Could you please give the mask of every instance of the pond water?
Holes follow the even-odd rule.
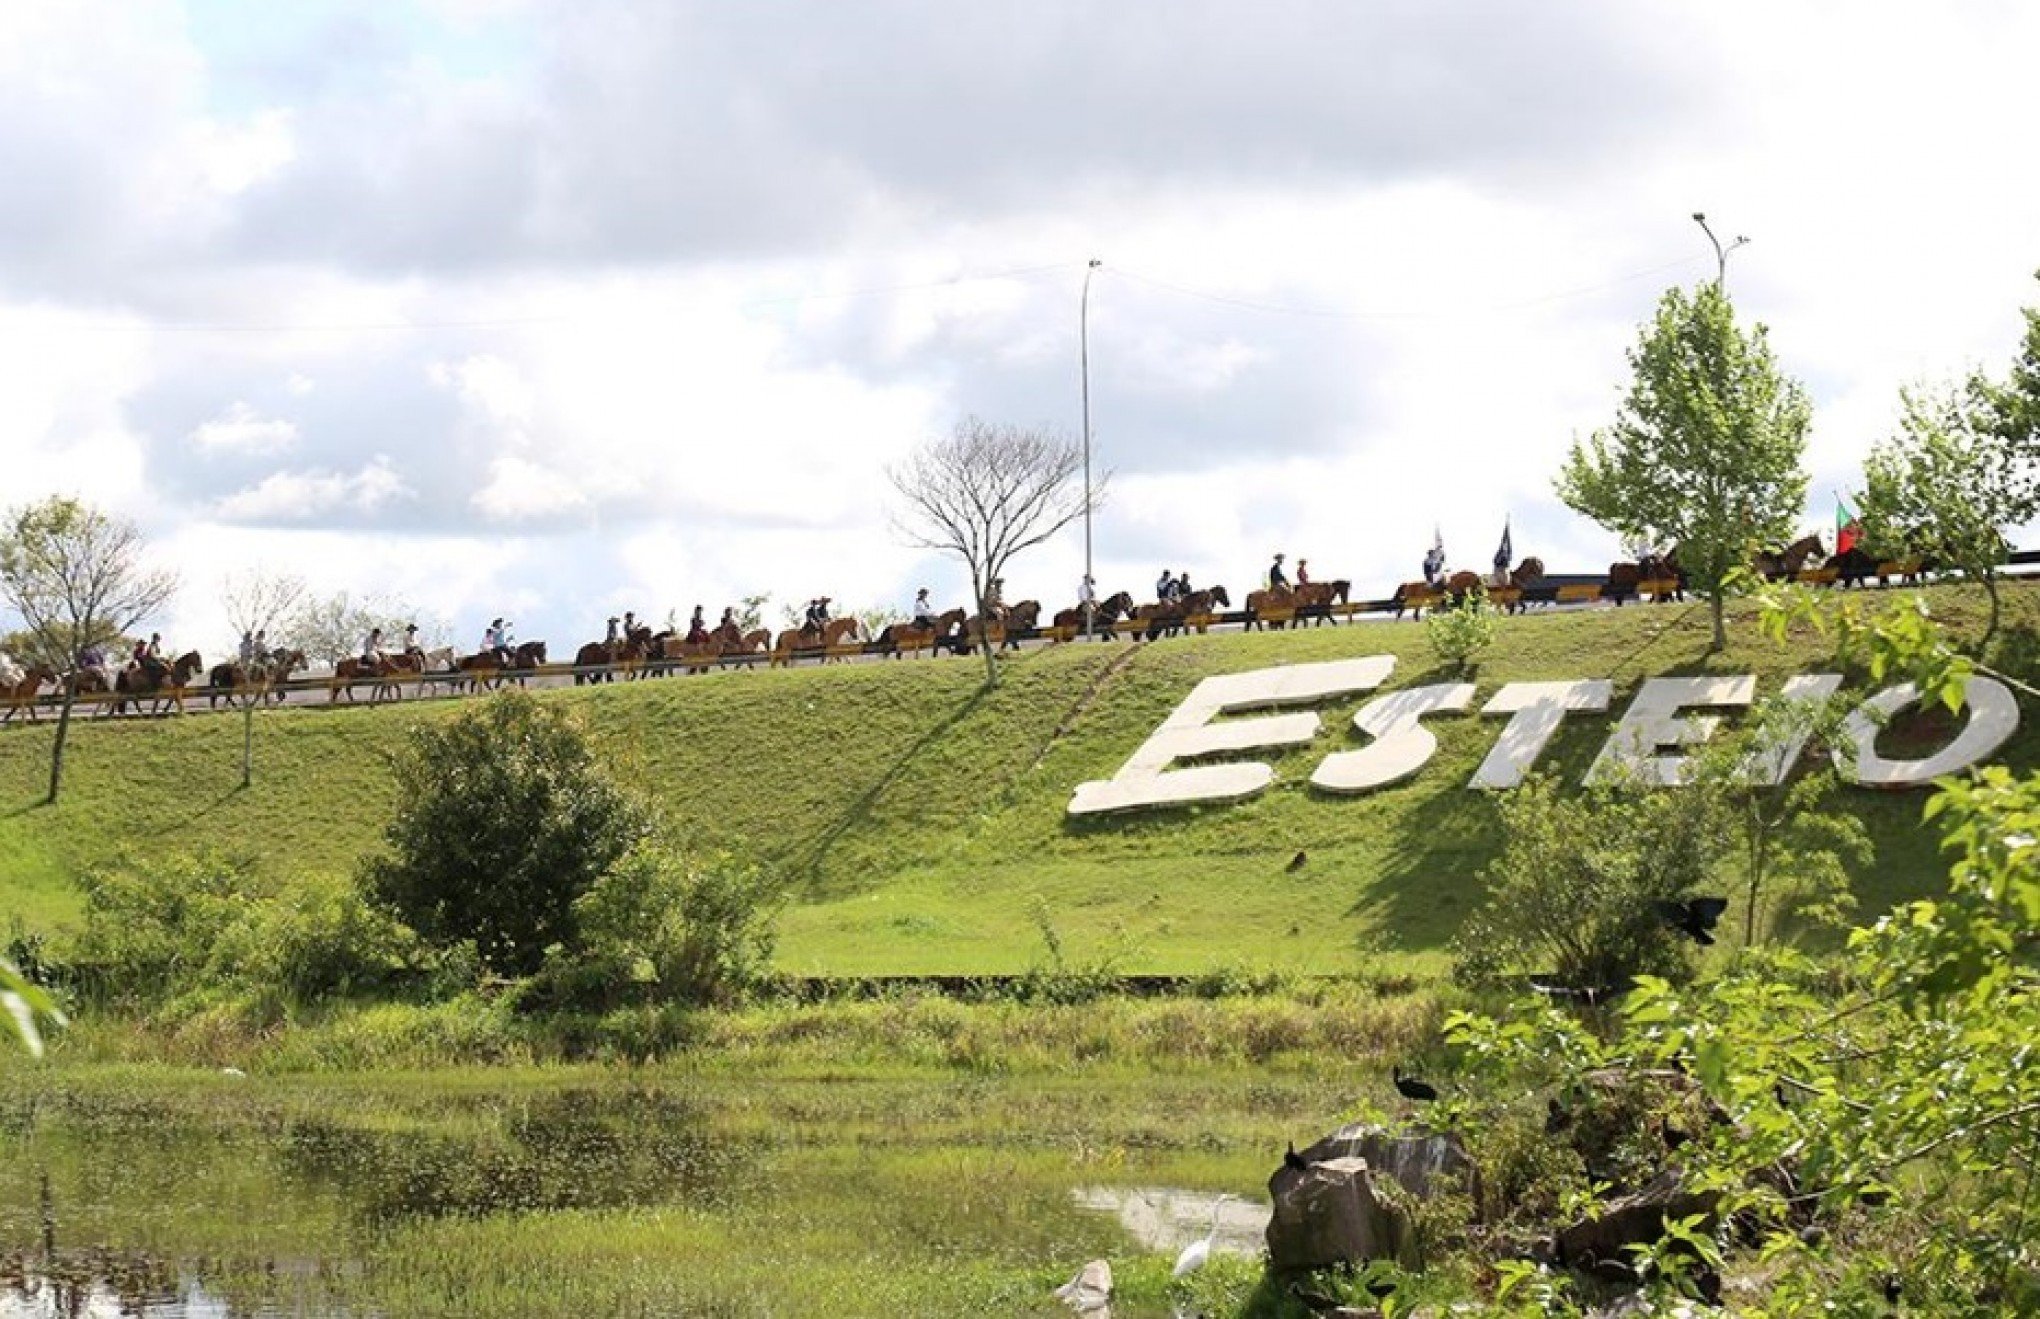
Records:
[[[1197,1128],[1200,1095],[1170,1100],[1178,1133],[1073,1090],[967,1082],[500,1081],[473,1075],[451,1080],[146,1078],[0,1087],[0,1319],[108,1314],[150,1316],[525,1314],[1065,1314],[1050,1294],[1089,1258],[1109,1258],[1120,1278],[1150,1278],[1147,1298],[1123,1293],[1115,1315],[1169,1314],[1165,1269],[1174,1252],[1216,1224],[1219,1250],[1259,1250],[1266,1155],[1220,1128]],[[1228,1187],[1227,1195],[1170,1188],[1181,1182]]]

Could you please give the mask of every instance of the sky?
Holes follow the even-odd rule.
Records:
[[[1714,278],[1715,254],[1691,213],[1749,241],[1728,259],[1729,291],[1816,402],[1806,528],[1829,527],[1870,446],[1893,430],[1901,387],[2009,364],[2025,307],[2040,304],[2040,173],[2024,166],[2040,111],[2040,7],[2023,4],[1358,2],[662,0],[12,0],[0,22],[0,504],[73,494],[137,521],[182,586],[162,630],[176,648],[229,646],[222,584],[254,570],[400,602],[471,644],[494,615],[566,651],[627,608],[654,619],[769,591],[777,608],[828,593],[839,611],[967,595],[961,567],[909,545],[886,469],[967,415],[1081,436],[1080,320],[1087,324],[1093,458],[1108,490],[1093,523],[1100,589],[1146,595],[1163,567],[1243,591],[1278,550],[1375,595],[1414,575],[1436,530],[1454,567],[1486,567],[1503,527],[1555,571],[1595,571],[1621,555],[1617,539],[1556,501],[1551,480],[1569,444],[1614,419],[1637,329],[1666,287]],[[1007,597],[1073,601],[1084,545],[1076,525],[1014,564]]]

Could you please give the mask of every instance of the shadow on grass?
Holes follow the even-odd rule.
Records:
[[[911,769],[917,759],[979,710],[989,690],[979,685],[941,720],[905,747],[883,774],[855,798],[836,820],[818,832],[802,851],[786,861],[788,876],[815,891],[821,890],[822,866],[832,847],[857,827],[869,822],[873,806]]]

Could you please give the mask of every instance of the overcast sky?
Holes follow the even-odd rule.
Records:
[[[1549,483],[1566,444],[1612,418],[1636,329],[1666,285],[1712,278],[1715,259],[1691,212],[1752,241],[1730,259],[1730,291],[1817,401],[1808,527],[1825,526],[1909,382],[2006,365],[2040,289],[2040,172],[2029,167],[2040,110],[2040,7],[2024,4],[1333,3],[1302,0],[918,3],[442,0],[12,0],[0,8],[0,503],[71,492],[138,519],[184,585],[165,631],[176,646],[224,647],[220,579],[247,567],[300,573],[321,591],[381,592],[451,622],[464,645],[497,613],[563,651],[627,607],[656,618],[757,593],[902,608],[919,583],[960,604],[962,573],[906,546],[890,525],[885,465],[966,414],[1079,434],[1078,304],[1088,258],[1094,450],[1113,487],[1095,527],[1101,586],[1145,593],[1163,566],[1240,589],[1280,550],[1377,594],[1414,573],[1436,525],[1456,566],[1486,566],[1504,522],[1555,570],[1595,570],[1619,554],[1613,538],[1559,505]],[[1077,529],[1020,561],[1008,594],[1069,602],[1083,555]]]

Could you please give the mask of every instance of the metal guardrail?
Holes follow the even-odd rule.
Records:
[[[342,681],[331,675],[310,675],[280,683],[226,690],[208,685],[187,685],[178,696],[167,694],[80,693],[73,706],[93,708],[115,704],[168,704],[188,711],[197,703],[227,702],[238,708],[248,702],[303,693],[328,693],[330,707],[377,703],[376,689],[394,689],[398,701],[407,687],[422,695],[435,686],[454,696],[453,687],[493,687],[550,678],[570,678],[597,683],[646,676],[799,663],[957,651],[951,640],[909,650],[873,641],[793,649],[780,658],[772,650],[708,657],[647,659],[586,666],[562,663],[496,670],[411,672]],[[1400,614],[1442,603],[1447,593],[1434,590],[1419,601],[1386,599],[1264,611],[1236,609],[1169,620],[1122,620],[1096,629],[1104,638],[1150,639],[1165,629],[1202,631],[1219,627],[1349,620],[1363,615]],[[1602,577],[1583,574],[1548,574],[1533,587],[1493,589],[1522,605],[1620,603],[1669,593],[1670,583],[1642,582],[1619,589]],[[994,642],[1002,646],[1034,642],[1067,642],[1082,638],[1081,626],[1003,629]],[[54,711],[63,703],[60,691],[17,703],[0,697],[0,712]],[[2007,569],[2040,565],[2040,549],[2012,552],[2004,562]],[[1832,572],[1810,568],[1795,575],[1800,580],[1832,584]],[[355,694],[370,688],[367,701]]]

